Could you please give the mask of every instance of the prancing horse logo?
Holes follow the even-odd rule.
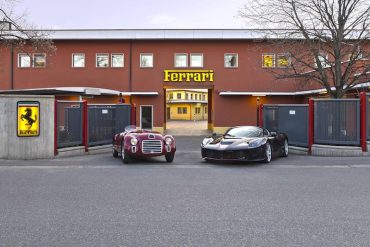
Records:
[[[37,117],[36,113],[33,120],[32,117],[32,109],[28,108],[25,109],[25,114],[22,114],[21,116],[21,120],[24,121],[26,120],[27,122],[27,124],[24,124],[28,126],[28,129],[31,129],[32,125],[37,121]]]

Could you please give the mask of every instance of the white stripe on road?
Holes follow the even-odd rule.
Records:
[[[117,168],[121,169],[144,168],[153,168],[157,169],[161,168],[172,169],[194,169],[217,168],[229,168],[231,169],[236,168],[240,169],[241,168],[277,168],[300,169],[310,169],[314,168],[335,169],[361,168],[370,168],[370,165],[365,164],[343,165],[252,165],[232,164],[206,164],[196,165],[188,164],[190,165],[183,164],[185,165],[153,164],[134,164],[130,165],[57,165],[53,166],[47,165],[43,166],[37,165],[33,166],[33,165],[28,166],[22,165],[23,166],[15,165],[0,166],[0,170],[19,169],[17,170],[38,169],[81,169],[85,168],[94,169],[106,169]]]

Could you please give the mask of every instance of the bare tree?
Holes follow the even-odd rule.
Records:
[[[281,50],[285,50],[288,54],[290,62],[287,69],[271,70],[277,79],[283,79],[292,78],[299,82],[317,84],[325,88],[331,97],[340,98],[344,96],[347,91],[362,83],[370,81],[370,0],[247,0],[246,4],[240,11],[240,16],[246,19],[249,24],[260,27],[262,32]]]
[[[34,51],[49,53],[54,53],[56,49],[51,39],[49,39],[50,32],[41,30],[35,26],[27,22],[25,14],[17,15],[14,9],[15,5],[19,2],[16,0],[0,0],[0,42],[13,49],[29,51],[30,49]]]

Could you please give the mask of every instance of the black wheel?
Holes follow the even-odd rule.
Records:
[[[124,145],[122,142],[121,149],[121,156],[122,162],[126,164],[130,162],[131,160],[130,156],[129,155],[125,153],[124,146]]]
[[[272,151],[271,146],[269,142],[266,142],[265,147],[265,157],[263,161],[266,163],[270,163],[271,161],[272,155]]]
[[[169,153],[171,154],[166,154],[165,157],[167,162],[169,163],[173,162],[175,154],[173,153]]]
[[[112,150],[112,154],[114,158],[117,158],[118,157],[118,153],[113,147]]]
[[[289,152],[289,148],[287,139],[285,139],[284,144],[281,151],[281,157],[288,157]]]

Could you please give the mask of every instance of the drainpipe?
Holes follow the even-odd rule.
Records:
[[[129,92],[132,92],[132,40],[130,40],[130,45],[129,60]],[[130,102],[132,105],[132,94],[130,97]]]
[[[10,89],[13,90],[14,88],[14,48],[12,43],[11,45],[11,56],[10,65],[11,63],[10,68],[11,66],[10,71]]]

